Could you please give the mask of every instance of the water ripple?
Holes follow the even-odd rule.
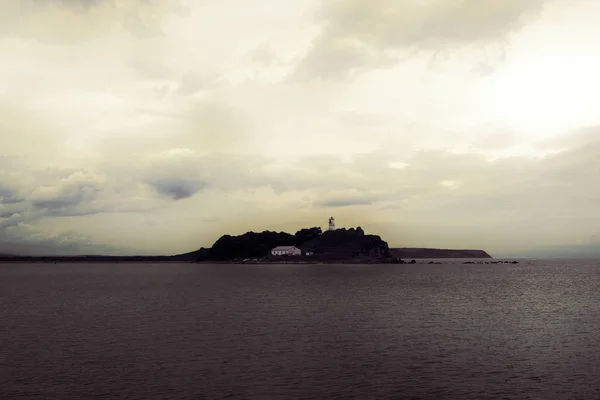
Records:
[[[181,264],[54,265],[50,264],[0,266],[0,399],[455,399],[600,399],[600,313],[600,266],[597,261],[537,262],[532,264],[510,265],[256,266],[220,266]]]

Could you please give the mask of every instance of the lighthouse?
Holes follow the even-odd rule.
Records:
[[[329,220],[328,230],[331,231],[332,231],[336,230],[335,225],[335,221],[334,217],[330,217]]]

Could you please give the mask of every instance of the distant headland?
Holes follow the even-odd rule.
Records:
[[[0,254],[0,262],[180,262],[223,263],[347,263],[356,264],[405,263],[407,259],[414,263],[415,259],[470,258],[484,259],[493,258],[484,250],[463,250],[416,248],[389,248],[388,243],[379,236],[365,233],[361,227],[345,229],[335,227],[335,219],[331,216],[326,232],[319,227],[314,227],[301,229],[294,234],[273,231],[249,232],[237,236],[223,235],[209,248],[203,248],[187,253],[168,256],[106,256],[94,255],[72,256],[25,256]]]
[[[474,258],[483,259],[492,258],[486,251],[482,250],[454,249],[419,248],[391,248],[390,250],[393,256],[398,258],[417,259],[451,259]]]

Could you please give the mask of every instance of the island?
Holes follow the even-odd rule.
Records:
[[[203,248],[183,254],[164,256],[113,256],[93,255],[71,256],[28,256],[0,254],[0,262],[185,262],[208,263],[247,263],[251,264],[280,263],[332,263],[357,264],[406,263],[408,259],[413,264],[415,259],[458,258],[485,259],[493,258],[483,250],[461,250],[414,248],[392,248],[378,235],[368,234],[360,227],[346,229],[335,227],[335,220],[331,216],[328,229],[324,231],[319,227],[303,228],[293,234],[273,231],[249,232],[239,235],[224,234],[210,248]]]
[[[303,228],[294,234],[283,232],[264,231],[260,232],[250,232],[237,236],[226,235],[219,238],[210,249],[199,249],[196,253],[198,262],[222,261],[252,263],[280,263],[284,262],[305,263],[378,263],[400,261],[394,259],[386,242],[376,235],[366,234],[361,227],[347,229],[343,228],[322,232],[321,227]]]

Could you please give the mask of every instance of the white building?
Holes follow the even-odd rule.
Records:
[[[336,230],[335,225],[335,221],[334,217],[330,217],[329,222],[328,230],[331,231],[332,231]]]
[[[300,253],[302,253],[300,249],[294,246],[279,246],[271,250],[271,255],[278,256],[284,255],[293,256],[297,256],[302,254]]]

